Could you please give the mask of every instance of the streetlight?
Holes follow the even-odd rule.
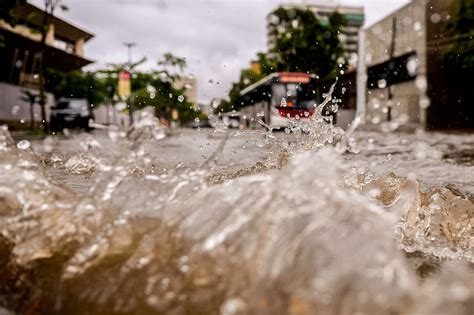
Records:
[[[123,45],[128,48],[128,66],[129,80],[131,81],[132,79],[131,71],[132,65],[132,48],[136,46],[136,43],[130,42],[124,42]],[[133,103],[133,94],[131,90],[130,91],[130,96],[129,96],[127,101],[129,109],[130,123],[131,125],[133,122],[133,113],[132,109]],[[130,85],[131,87],[131,83],[130,82]]]
[[[123,45],[128,48],[128,63],[130,67],[132,63],[132,48],[136,46],[136,43],[132,42],[124,42]]]

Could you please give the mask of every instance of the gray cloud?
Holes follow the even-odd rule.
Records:
[[[70,10],[57,13],[74,24],[83,27],[97,36],[86,45],[86,55],[97,62],[90,68],[99,68],[110,62],[117,63],[126,61],[127,52],[122,42],[131,41],[138,43],[133,53],[135,59],[147,55],[148,61],[142,69],[153,67],[162,54],[169,51],[177,55],[186,57],[188,61],[188,71],[198,78],[198,97],[201,102],[207,102],[214,97],[222,97],[238,77],[240,69],[248,65],[250,60],[255,57],[256,52],[266,50],[266,15],[274,8],[281,4],[282,0],[121,0],[65,0]],[[367,23],[371,24],[397,7],[407,2],[407,0],[340,0],[340,4],[365,5]],[[42,0],[35,0],[34,3],[40,5]]]

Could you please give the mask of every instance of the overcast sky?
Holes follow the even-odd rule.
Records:
[[[93,68],[100,68],[111,62],[116,63],[125,62],[127,58],[127,51],[122,42],[136,42],[138,46],[132,50],[135,61],[144,56],[149,57],[144,69],[154,67],[163,53],[168,52],[187,58],[188,64],[187,72],[194,74],[198,81],[198,102],[208,103],[213,97],[223,97],[233,81],[237,80],[240,69],[247,66],[258,51],[266,51],[266,15],[280,4],[291,2],[305,2],[301,0],[288,1],[276,0],[64,0],[70,10],[57,14],[70,22],[95,34],[95,38],[86,44],[85,49],[86,56],[95,61]],[[319,3],[337,2],[341,4],[361,6],[365,6],[366,26],[371,24],[409,1],[403,0],[318,0]],[[40,6],[43,0],[32,1]],[[306,0],[307,4],[316,0]]]

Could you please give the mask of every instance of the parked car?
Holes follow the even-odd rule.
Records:
[[[212,126],[209,120],[207,119],[203,119],[205,120],[200,120],[191,122],[190,125],[191,128],[212,128]]]
[[[88,103],[86,99],[59,99],[55,106],[52,109],[50,120],[51,131],[61,131],[65,128],[81,128],[90,131],[89,121],[93,119],[93,115]]]
[[[236,112],[237,111],[233,111],[231,112],[222,114],[221,119],[223,123],[230,128],[240,128],[241,124],[240,122],[241,120],[240,113]]]

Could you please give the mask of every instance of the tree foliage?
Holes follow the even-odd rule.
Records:
[[[256,61],[260,66],[260,72],[255,73],[250,67],[241,70],[239,80],[232,85],[227,98],[222,101],[216,111],[221,112],[232,111],[240,101],[240,92],[249,85],[274,72],[290,71],[295,72],[304,72],[316,74],[323,78],[334,77],[341,68],[339,64],[342,63],[344,69],[347,61],[343,59],[344,50],[338,37],[340,28],[346,24],[346,19],[340,13],[336,12],[329,17],[328,21],[320,21],[311,10],[303,9],[287,9],[280,7],[270,14],[274,30],[276,41],[268,53],[258,53]]]
[[[445,27],[448,37],[452,38],[452,43],[445,55],[445,58],[450,68],[468,71],[474,69],[474,46],[473,42],[474,32],[474,0],[461,0],[453,2],[453,12],[451,20],[447,23]]]
[[[172,113],[173,109],[177,110],[179,116],[179,120],[183,123],[187,123],[197,117],[198,113],[190,102],[186,99],[184,88],[178,89],[174,86],[174,81],[163,76],[163,72],[159,71],[155,71],[148,73],[135,73],[132,82],[132,91],[134,91],[134,98],[133,103],[135,108],[143,108],[151,105],[155,110],[156,116],[170,120],[172,119]]]
[[[26,0],[0,0],[0,20],[2,20],[6,23],[12,26],[14,26],[17,24],[18,20],[13,16],[12,11],[16,6],[22,5],[26,3]],[[3,48],[5,45],[5,40],[4,36],[0,34],[0,48]]]
[[[273,34],[276,38],[275,44],[269,52],[274,59],[276,70],[281,71],[307,72],[316,74],[322,78],[329,76],[331,72],[337,70],[339,63],[345,63],[343,56],[344,50],[339,38],[340,28],[346,24],[345,18],[340,14],[336,12],[330,16],[327,22],[319,20],[311,10],[294,8],[286,9],[280,7],[272,13],[274,29]]]
[[[168,52],[164,54],[162,59],[158,61],[158,67],[159,65],[161,69],[162,68],[164,67],[163,71],[168,71],[166,70],[170,68],[173,69],[178,69],[178,72],[182,73],[186,67],[187,65],[186,59],[184,57],[180,57],[176,56],[169,52]]]
[[[114,104],[117,99],[118,71],[125,70],[132,72],[131,88],[132,92],[132,102],[134,110],[150,106],[154,107],[157,116],[171,121],[173,108],[178,111],[179,119],[182,123],[186,123],[201,115],[186,98],[184,88],[176,88],[175,83],[179,76],[175,70],[170,74],[174,66],[180,72],[184,71],[186,64],[184,58],[175,57],[168,52],[163,60],[168,63],[158,63],[161,67],[144,73],[137,68],[145,62],[146,58],[132,64],[109,64],[108,68],[92,72],[72,71],[66,73],[51,69],[47,69],[46,78],[46,89],[54,94],[56,98],[86,98],[91,105],[98,106],[102,104]]]
[[[56,98],[85,98],[92,105],[96,106],[108,100],[108,89],[105,80],[97,77],[95,73],[78,71],[63,72],[49,68],[46,70],[46,89],[54,94]]]
[[[13,26],[18,22],[14,17],[12,14],[12,11],[16,6],[25,4],[27,0],[0,0],[0,19],[4,20],[7,23]]]
[[[222,100],[218,108],[214,111],[219,112],[228,112],[233,110],[236,106],[240,100],[240,92],[246,87],[251,84],[256,82],[275,71],[275,66],[272,60],[268,58],[267,54],[259,52],[255,61],[259,64],[260,72],[255,72],[250,68],[246,68],[241,70],[239,80],[233,84],[230,90],[228,95],[228,99]]]

